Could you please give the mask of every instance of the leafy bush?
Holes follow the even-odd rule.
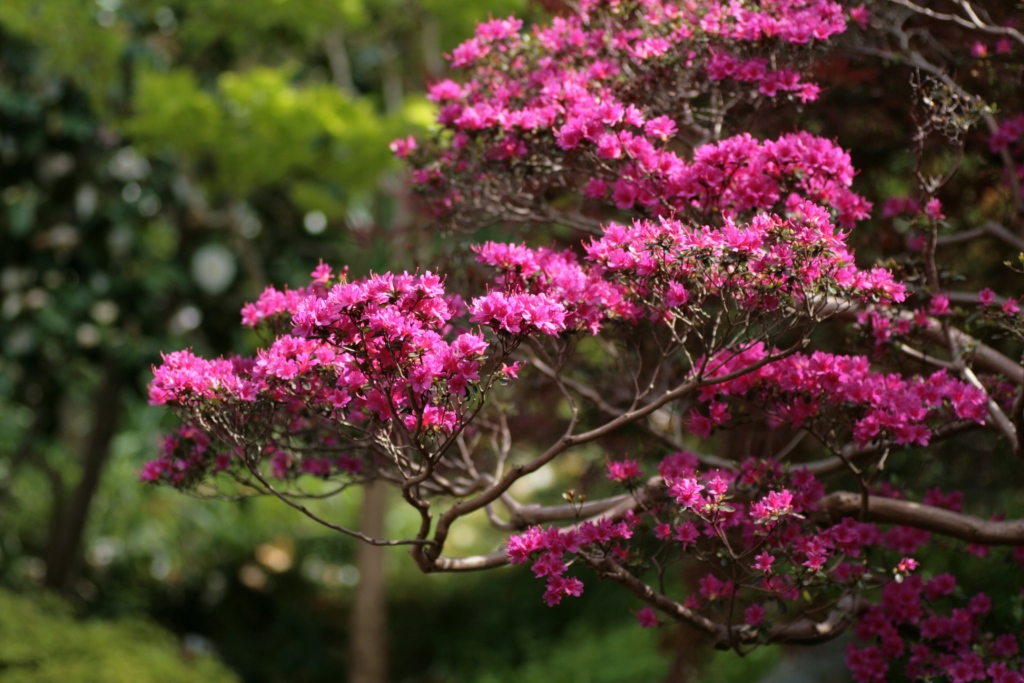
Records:
[[[172,635],[151,622],[140,619],[98,620],[76,620],[68,605],[54,598],[21,596],[0,590],[0,680],[4,683],[177,683],[227,683],[239,680],[230,670],[210,655],[185,652]]]

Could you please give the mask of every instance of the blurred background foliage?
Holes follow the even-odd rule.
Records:
[[[0,588],[0,660],[3,664],[2,679],[7,683],[62,683],[68,681],[95,683],[189,683],[197,680],[212,683],[233,683],[239,680],[233,672],[206,652],[197,652],[187,658],[182,657],[177,639],[150,621],[138,618],[124,618],[113,620],[93,620],[83,624],[75,620],[68,606],[52,596],[19,596]]]

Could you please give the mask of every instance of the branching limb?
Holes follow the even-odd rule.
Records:
[[[585,558],[602,577],[612,580],[663,613],[683,623],[689,624],[712,638],[715,646],[720,649],[729,649],[742,644],[762,642],[756,630],[746,625],[728,626],[712,620],[686,607],[682,604],[655,590],[609,557]],[[768,643],[796,643],[807,644],[825,642],[842,634],[862,608],[862,602],[853,596],[848,596],[839,600],[822,621],[816,621],[808,617],[773,627],[767,637]]]
[[[285,503],[319,524],[338,532],[358,539],[366,543],[377,546],[428,545],[431,541],[420,539],[401,539],[397,540],[379,539],[334,523],[322,518],[303,505],[296,502],[286,495],[279,491],[265,478],[256,465],[247,459],[247,468],[262,485],[264,489]]]
[[[864,510],[860,493],[841,491],[828,494],[819,504],[819,510],[825,519],[833,521],[866,513],[866,521],[895,524],[931,532],[973,544],[988,545],[1024,545],[1024,519],[1008,520],[986,520],[975,516],[910,501],[871,496]]]
[[[936,245],[939,247],[955,245],[970,242],[981,237],[990,236],[1000,240],[1010,247],[1018,251],[1024,251],[1024,238],[1018,236],[1001,224],[988,220],[979,227],[948,235],[944,235],[937,238]]]
[[[594,441],[648,416],[663,406],[693,392],[702,387],[727,382],[755,371],[763,366],[791,355],[803,344],[796,344],[783,351],[769,355],[758,361],[736,371],[711,378],[698,376],[664,393],[656,400],[627,412],[597,428],[578,434],[571,433],[576,423],[572,422],[560,440],[531,462],[514,466],[489,488],[476,497],[456,503],[440,516],[434,535],[434,552],[439,551],[447,537],[451,524],[460,517],[480,509],[500,498],[512,484],[522,477],[539,469],[561,454],[576,446]]]
[[[965,11],[966,17],[954,14],[938,12],[922,6],[908,0],[889,0],[894,4],[908,8],[917,13],[937,20],[955,23],[965,28],[982,31],[986,33],[1008,37],[1024,45],[1024,34],[1012,27],[995,26],[984,22],[980,19],[971,4],[966,0],[955,0]]]
[[[606,402],[597,390],[580,382],[562,376],[562,380],[567,387],[589,401],[605,415],[617,419],[627,411],[615,407]],[[679,440],[661,430],[656,428],[648,422],[641,422],[637,425],[675,450],[681,450],[685,447]],[[709,455],[698,455],[699,461],[706,466],[727,469],[736,469],[736,464],[729,460]],[[551,367],[535,356],[531,356],[530,361],[541,373],[553,378],[556,373]]]
[[[973,359],[975,367],[980,367],[989,372],[1005,375],[1007,379],[1019,385],[1024,385],[1024,367],[1003,354],[955,327],[950,326],[949,333],[958,347],[962,349],[968,349]],[[928,318],[928,325],[917,329],[930,342],[942,345],[947,343],[946,333],[937,319]],[[855,320],[860,307],[850,302],[839,301],[827,303],[829,308],[838,307],[837,317],[844,320]],[[899,317],[910,322],[914,322],[914,314],[908,311],[901,311]]]
[[[881,440],[862,447],[849,444],[843,447],[841,455],[805,464],[793,465],[799,468],[806,468],[808,472],[820,477],[838,473],[847,469],[849,463],[859,463],[872,457],[876,457],[895,446],[891,440]],[[940,426],[933,431],[932,442],[945,438],[973,429],[980,428],[975,422],[957,422]]]
[[[1014,424],[1006,415],[997,402],[990,397],[978,378],[970,367],[964,366],[958,370],[971,385],[984,393],[986,397],[986,405],[992,422],[1003,434],[1012,445],[1014,452],[1020,452],[1018,437],[1018,431]]]
[[[504,548],[488,554],[461,558],[455,558],[443,556],[435,558],[433,562],[432,571],[454,572],[464,572],[495,568],[505,566],[509,564],[507,553]]]

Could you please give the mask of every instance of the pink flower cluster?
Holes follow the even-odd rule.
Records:
[[[685,607],[721,617],[737,599],[745,625],[757,629],[781,622],[790,608],[776,605],[798,600],[807,589],[831,590],[840,587],[849,591],[880,581],[871,576],[866,551],[883,545],[885,535],[876,526],[846,518],[830,526],[808,521],[826,489],[808,471],[789,470],[772,460],[747,460],[735,471],[700,472],[697,456],[682,450],[665,457],[658,466],[667,492],[666,499],[616,524],[606,519],[563,529],[535,527],[509,540],[508,553],[511,561],[518,564],[533,559],[534,574],[549,581],[545,599],[552,606],[566,594],[562,581],[573,556],[598,561],[607,557],[636,566],[649,551],[647,529],[657,538],[659,563],[683,556],[724,558],[715,564],[722,567],[702,576],[684,602]],[[913,557],[903,557],[892,564],[892,575],[911,586],[917,579],[909,576],[918,566]],[[609,476],[614,480],[635,476],[633,461],[609,462]],[[655,612],[642,610],[638,618],[643,626],[657,625]],[[931,491],[925,502],[956,498]],[[898,590],[889,586],[885,594],[891,598]]]
[[[1023,683],[1024,676],[1021,672],[1023,663],[1017,638],[1011,634],[994,635],[983,630],[984,617],[991,611],[991,601],[985,593],[974,594],[965,607],[946,610],[942,607],[956,588],[956,581],[950,574],[941,574],[926,581],[917,576],[890,583],[883,589],[881,603],[871,607],[858,621],[855,632],[862,645],[851,643],[847,649],[847,661],[856,683],[883,683],[889,680],[890,667],[897,662],[904,664],[907,676],[912,680],[933,680],[940,676],[954,683],[967,683],[971,681],[992,681],[998,683]]]
[[[748,310],[774,311],[785,303],[805,301],[810,295],[838,290],[852,297],[902,300],[904,290],[885,269],[859,270],[845,247],[842,234],[832,225],[825,211],[808,202],[794,202],[789,219],[760,213],[748,224],[741,226],[727,220],[724,226],[692,228],[677,220],[637,221],[630,226],[609,224],[602,235],[586,246],[588,258],[623,280],[640,299],[656,299],[658,307],[701,306],[708,296],[735,302]]]
[[[768,68],[766,58],[744,55],[744,44],[766,40],[769,45],[802,45],[846,30],[841,5],[827,0],[775,1],[755,7],[742,3],[691,2],[684,8],[662,0],[623,3],[606,0],[587,4],[578,14],[554,19],[550,26],[537,28],[528,42],[505,19],[502,30],[486,29],[452,53],[455,66],[473,68],[466,83],[445,80],[432,86],[429,97],[442,106],[438,122],[455,133],[441,154],[424,155],[414,175],[421,191],[433,198],[435,211],[442,216],[474,208],[501,213],[502,207],[486,204],[493,183],[507,183],[512,168],[527,172],[533,180],[555,168],[562,169],[546,185],[566,186],[592,199],[606,199],[617,207],[661,215],[678,212],[725,213],[770,209],[792,191],[833,208],[844,228],[867,216],[869,204],[848,189],[853,176],[848,155],[831,142],[800,132],[761,144],[746,134],[697,149],[691,164],[667,148],[677,134],[679,106],[660,111],[647,87],[631,87],[638,76],[622,79],[624,67],[677,93],[700,89],[694,84],[732,80],[756,84],[761,97],[792,91],[805,101],[816,97],[817,85],[804,81],[794,68]]]
[[[1001,152],[1009,148],[1014,143],[1021,139],[1024,134],[1024,114],[1018,114],[1018,115],[1008,118],[1000,122],[995,132],[990,139],[990,147],[993,152]]]
[[[139,477],[186,489],[217,471],[244,474],[256,458],[275,477],[355,477],[380,464],[370,456],[374,437],[408,447],[413,462],[432,462],[477,413],[492,381],[515,378],[520,366],[509,357],[520,342],[607,330],[612,321],[659,322],[694,330],[713,313],[742,320],[758,335],[759,314],[785,327],[785,317],[833,297],[878,303],[859,314],[879,345],[957,313],[942,292],[929,292],[916,316],[886,309],[908,294],[887,270],[857,268],[843,232],[868,215],[871,205],[851,189],[855,173],[848,153],[834,141],[799,131],[763,141],[733,127],[738,117],[718,116],[708,101],[727,100],[742,110],[768,99],[812,101],[819,95],[804,66],[814,45],[845,30],[848,17],[865,28],[872,19],[863,5],[846,10],[834,0],[580,0],[576,12],[526,33],[516,18],[490,20],[450,55],[453,66],[465,70],[465,82],[441,81],[430,89],[443,130],[434,141],[395,140],[391,151],[414,164],[414,180],[439,217],[569,222],[552,193],[580,201],[584,222],[615,209],[636,219],[610,223],[577,251],[490,242],[475,248],[479,262],[495,270],[487,292],[464,304],[433,273],[377,275],[351,282],[321,263],[307,288],[268,290],[241,311],[245,325],[270,327],[275,339],[250,358],[200,359],[187,350],[165,355],[150,388],[151,403],[173,406],[186,422]],[[892,663],[901,660],[910,678],[1020,682],[1021,656],[1016,636],[990,636],[984,623],[991,601],[978,594],[964,607],[952,606],[953,577],[920,578],[915,554],[932,536],[925,530],[896,526],[883,528],[849,519],[823,521],[817,509],[826,489],[807,470],[756,460],[703,472],[694,454],[677,452],[660,461],[660,481],[646,482],[636,459],[608,461],[608,478],[632,492],[649,494],[639,512],[511,536],[506,550],[512,563],[530,562],[550,606],[582,593],[583,583],[568,571],[574,561],[614,560],[640,576],[651,557],[667,564],[688,556],[712,563],[683,604],[760,637],[807,606],[795,604],[809,591],[824,605],[872,587],[881,588],[881,602],[864,614],[848,659],[858,683],[887,680]],[[919,378],[873,370],[867,359],[823,353],[795,354],[770,362],[767,343],[694,351],[690,336],[679,345],[700,358],[690,378],[703,384],[685,422],[701,438],[734,421],[767,416],[769,425],[808,429],[833,445],[928,445],[940,424],[986,421],[986,393],[943,372]],[[882,214],[941,222],[945,211],[938,199],[891,198]],[[1004,121],[991,139],[991,150],[1019,155],[1024,115]],[[988,317],[1016,315],[1020,306],[1009,298],[997,315],[991,289],[978,298]],[[932,489],[922,503],[959,511],[962,496]],[[652,608],[637,614],[644,627],[658,624]],[[882,483],[871,495],[899,495]],[[1012,402],[1013,387],[992,395]],[[972,53],[987,58],[988,48],[979,42]]]
[[[754,42],[760,39],[778,39],[790,43],[800,45],[816,40],[823,41],[846,30],[846,21],[842,5],[828,0],[769,0],[753,5],[735,0],[728,2],[714,2],[698,3],[705,11],[699,22],[700,28],[710,34],[726,37],[736,40]]]
[[[882,212],[882,218],[890,218],[903,215],[915,216],[921,212],[921,205],[919,201],[912,197],[906,196],[896,196],[887,198],[884,202]]]
[[[621,550],[617,542],[630,539],[635,525],[632,516],[622,521],[616,522],[606,519],[594,522],[583,522],[574,527],[561,529],[553,527],[543,530],[539,527],[532,527],[523,534],[510,536],[506,550],[513,565],[523,563],[535,556],[532,569],[536,577],[546,579],[546,589],[543,598],[550,607],[559,604],[564,597],[570,595],[577,597],[582,594],[583,584],[578,578],[564,576],[569,566],[565,561],[565,554],[574,554],[591,549],[600,549],[614,554]]]
[[[714,420],[716,405],[732,397],[756,400],[765,407],[777,422],[799,427],[813,427],[817,419],[827,416],[830,425],[851,422],[853,441],[862,446],[876,439],[890,439],[898,445],[928,445],[934,428],[955,419],[983,423],[987,415],[986,397],[983,391],[950,376],[943,369],[926,378],[886,374],[873,371],[867,358],[816,352],[808,356],[796,354],[768,364],[738,378],[704,387],[699,396],[708,405],[715,425],[725,420]],[[739,352],[723,352],[708,363],[707,377],[724,376],[766,358],[768,352],[760,343]]]
[[[752,504],[751,509],[751,515],[755,521],[763,523],[773,521],[791,514],[793,510],[793,494],[784,488],[780,491],[775,491],[769,492],[765,498]]]
[[[200,430],[190,425],[185,425],[178,430],[165,436],[162,444],[160,457],[146,463],[138,475],[142,482],[162,483],[178,488],[189,488],[199,481],[211,467],[217,470],[226,469],[231,466],[232,459],[225,453],[214,455],[211,451],[210,439]]]
[[[299,302],[309,294],[305,289],[293,290],[286,287],[283,291],[268,286],[255,302],[248,303],[244,305],[241,312],[243,325],[251,327],[270,321],[276,318],[290,319],[290,313],[295,310]]]
[[[643,473],[639,464],[636,460],[625,458],[625,459],[607,462],[608,478],[619,483],[635,483],[642,477]]]
[[[904,290],[885,269],[859,270],[845,246],[845,235],[833,225],[827,212],[813,203],[797,200],[790,203],[788,218],[759,213],[745,226],[728,219],[723,227],[692,227],[679,220],[636,221],[628,226],[612,223],[604,227],[602,236],[584,245],[587,260],[581,265],[573,252],[490,242],[475,248],[480,262],[495,268],[497,291],[473,301],[472,319],[514,334],[525,331],[555,334],[564,330],[586,329],[595,334],[610,320],[636,321],[642,317],[670,320],[700,309],[712,300],[729,302],[752,312],[771,314],[782,306],[806,301],[809,296],[840,293],[851,298],[900,301]]]
[[[1008,297],[1005,300],[1000,309],[1001,313],[1006,316],[1013,316],[1020,312],[1020,306],[1016,298]],[[989,288],[985,288],[978,292],[978,302],[982,307],[987,308],[992,306],[996,296],[994,291]]]
[[[520,335],[540,333],[554,337],[566,329],[565,320],[565,308],[560,302],[546,294],[537,295],[528,293],[512,294],[496,291],[483,296],[473,299],[470,309],[471,321],[483,323],[511,335]]]
[[[639,317],[639,309],[626,298],[627,293],[624,288],[604,280],[600,269],[582,267],[574,253],[544,248],[534,249],[521,245],[488,242],[474,247],[479,262],[492,267],[497,271],[494,280],[495,285],[508,292],[521,292],[547,296],[559,303],[564,311],[564,328],[570,330],[586,329],[595,335],[600,329],[603,321],[612,318],[634,320]]]
[[[253,359],[203,360],[186,351],[166,355],[162,366],[155,368],[150,390],[151,403],[183,405],[215,399],[250,401],[263,397],[282,402],[295,399],[341,411],[345,420],[390,419],[399,414],[408,426],[436,426],[450,432],[455,414],[441,407],[446,396],[463,395],[470,384],[479,380],[479,367],[488,347],[481,333],[463,332],[446,341],[447,324],[462,304],[446,297],[438,276],[410,274],[373,276],[363,281],[336,284],[327,290],[318,279],[309,289],[292,292],[265,291],[256,304],[245,307],[243,316],[251,324],[279,315],[290,316],[294,334],[283,334]]]
[[[236,357],[208,360],[197,357],[189,349],[163,354],[163,363],[154,369],[154,377],[149,387],[149,401],[151,405],[179,404],[183,405],[215,399],[227,399],[251,401],[256,398],[257,388],[247,377],[253,366],[253,360]]]
[[[710,81],[720,81],[729,78],[739,81],[757,83],[759,92],[766,97],[775,97],[779,91],[790,91],[796,93],[801,101],[808,102],[817,99],[820,90],[817,84],[801,81],[800,74],[792,69],[771,70],[767,59],[763,58],[744,59],[728,54],[715,54],[708,63],[707,72]]]
[[[801,514],[813,508],[824,492],[824,487],[805,470],[796,470],[785,474],[775,462],[747,460],[739,471],[717,470],[705,473],[698,473],[696,457],[682,450],[664,458],[659,468],[670,497],[677,506],[674,514],[681,512],[688,514],[684,525],[690,525],[689,516],[695,516],[706,524],[703,534],[715,538],[715,527],[730,528],[741,526],[745,528],[744,536],[749,540],[775,531],[777,522],[801,519]],[[766,570],[775,558],[765,556],[758,570]],[[697,538],[679,538],[679,527],[673,530],[677,540],[691,544]],[[750,500],[747,504],[734,499],[738,492]],[[659,535],[669,538],[673,534],[663,527]]]
[[[467,391],[481,381],[481,369],[490,348],[482,332],[454,331],[451,321],[468,313],[483,321],[494,297],[479,299],[468,312],[458,297],[447,296],[437,275],[384,274],[353,282],[335,282],[329,267],[320,264],[309,287],[281,292],[269,287],[256,302],[243,308],[243,319],[248,325],[267,324],[279,330],[291,324],[291,333],[281,333],[253,358],[203,359],[186,350],[165,355],[150,385],[150,403],[176,407],[189,427],[189,434],[202,434],[194,425],[207,423],[196,419],[208,410],[233,411],[236,430],[246,431],[257,415],[275,422],[264,426],[267,440],[262,451],[275,476],[352,474],[361,471],[361,462],[348,454],[321,455],[317,450],[341,448],[334,425],[346,424],[370,429],[397,419],[414,438],[451,434],[462,425]],[[503,330],[552,334],[563,330],[561,305],[540,295],[507,295],[503,300],[507,313],[497,325]],[[145,467],[142,478],[179,485],[196,481],[209,470],[204,446],[188,456],[163,457]],[[495,370],[501,377],[514,376],[517,365],[507,366],[498,357]],[[172,468],[191,473],[171,476]],[[205,434],[206,443],[217,436]]]

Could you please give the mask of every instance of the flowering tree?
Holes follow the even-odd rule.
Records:
[[[935,9],[900,0],[850,7],[828,0],[715,1],[583,0],[548,24],[525,32],[517,19],[489,21],[450,56],[465,77],[432,85],[440,123],[433,141],[396,140],[391,149],[412,163],[414,183],[440,230],[455,236],[487,225],[520,226],[524,241],[485,241],[449,259],[447,278],[430,270],[353,279],[320,263],[306,288],[267,291],[241,312],[244,324],[264,332],[267,342],[254,357],[205,360],[183,350],[165,355],[150,387],[151,402],[170,406],[184,422],[140,477],[186,489],[232,481],[243,491],[271,495],[327,527],[377,545],[407,545],[422,571],[468,571],[529,562],[549,606],[584,592],[580,566],[621,585],[644,603],[636,616],[644,627],[675,619],[701,630],[719,647],[745,652],[762,643],[820,643],[857,624],[847,658],[857,681],[884,681],[897,670],[911,680],[1024,681],[1016,625],[984,594],[964,595],[942,557],[963,550],[1024,561],[1024,523],[995,497],[968,502],[982,517],[963,512],[962,480],[925,491],[890,472],[927,470],[946,446],[986,443],[988,458],[1022,457],[1024,368],[1017,362],[1024,325],[1012,290],[998,293],[1015,275],[976,272],[944,247],[995,237],[1003,249],[1022,250],[1021,118],[996,118],[998,100],[1024,38],[1009,22],[963,0]],[[913,79],[912,163],[902,184],[913,192],[886,196],[877,234],[895,233],[898,247],[884,267],[868,267],[851,252],[856,225],[872,216],[872,201],[851,189],[856,171],[841,143],[794,127],[822,95],[821,85],[854,56]],[[421,521],[411,539],[372,538],[318,515],[303,501],[374,479],[392,482]],[[512,485],[589,443],[607,450],[607,474],[619,493],[595,499],[567,490],[562,506],[516,500]],[[457,558],[445,552],[453,527],[476,512],[510,535],[492,554]],[[964,199],[944,207],[940,193],[958,197],[953,177],[965,185],[984,183],[995,194],[983,212]],[[676,580],[679,563],[700,567],[692,586]],[[956,268],[981,292],[952,291]],[[961,84],[950,74],[965,63],[972,74]]]

